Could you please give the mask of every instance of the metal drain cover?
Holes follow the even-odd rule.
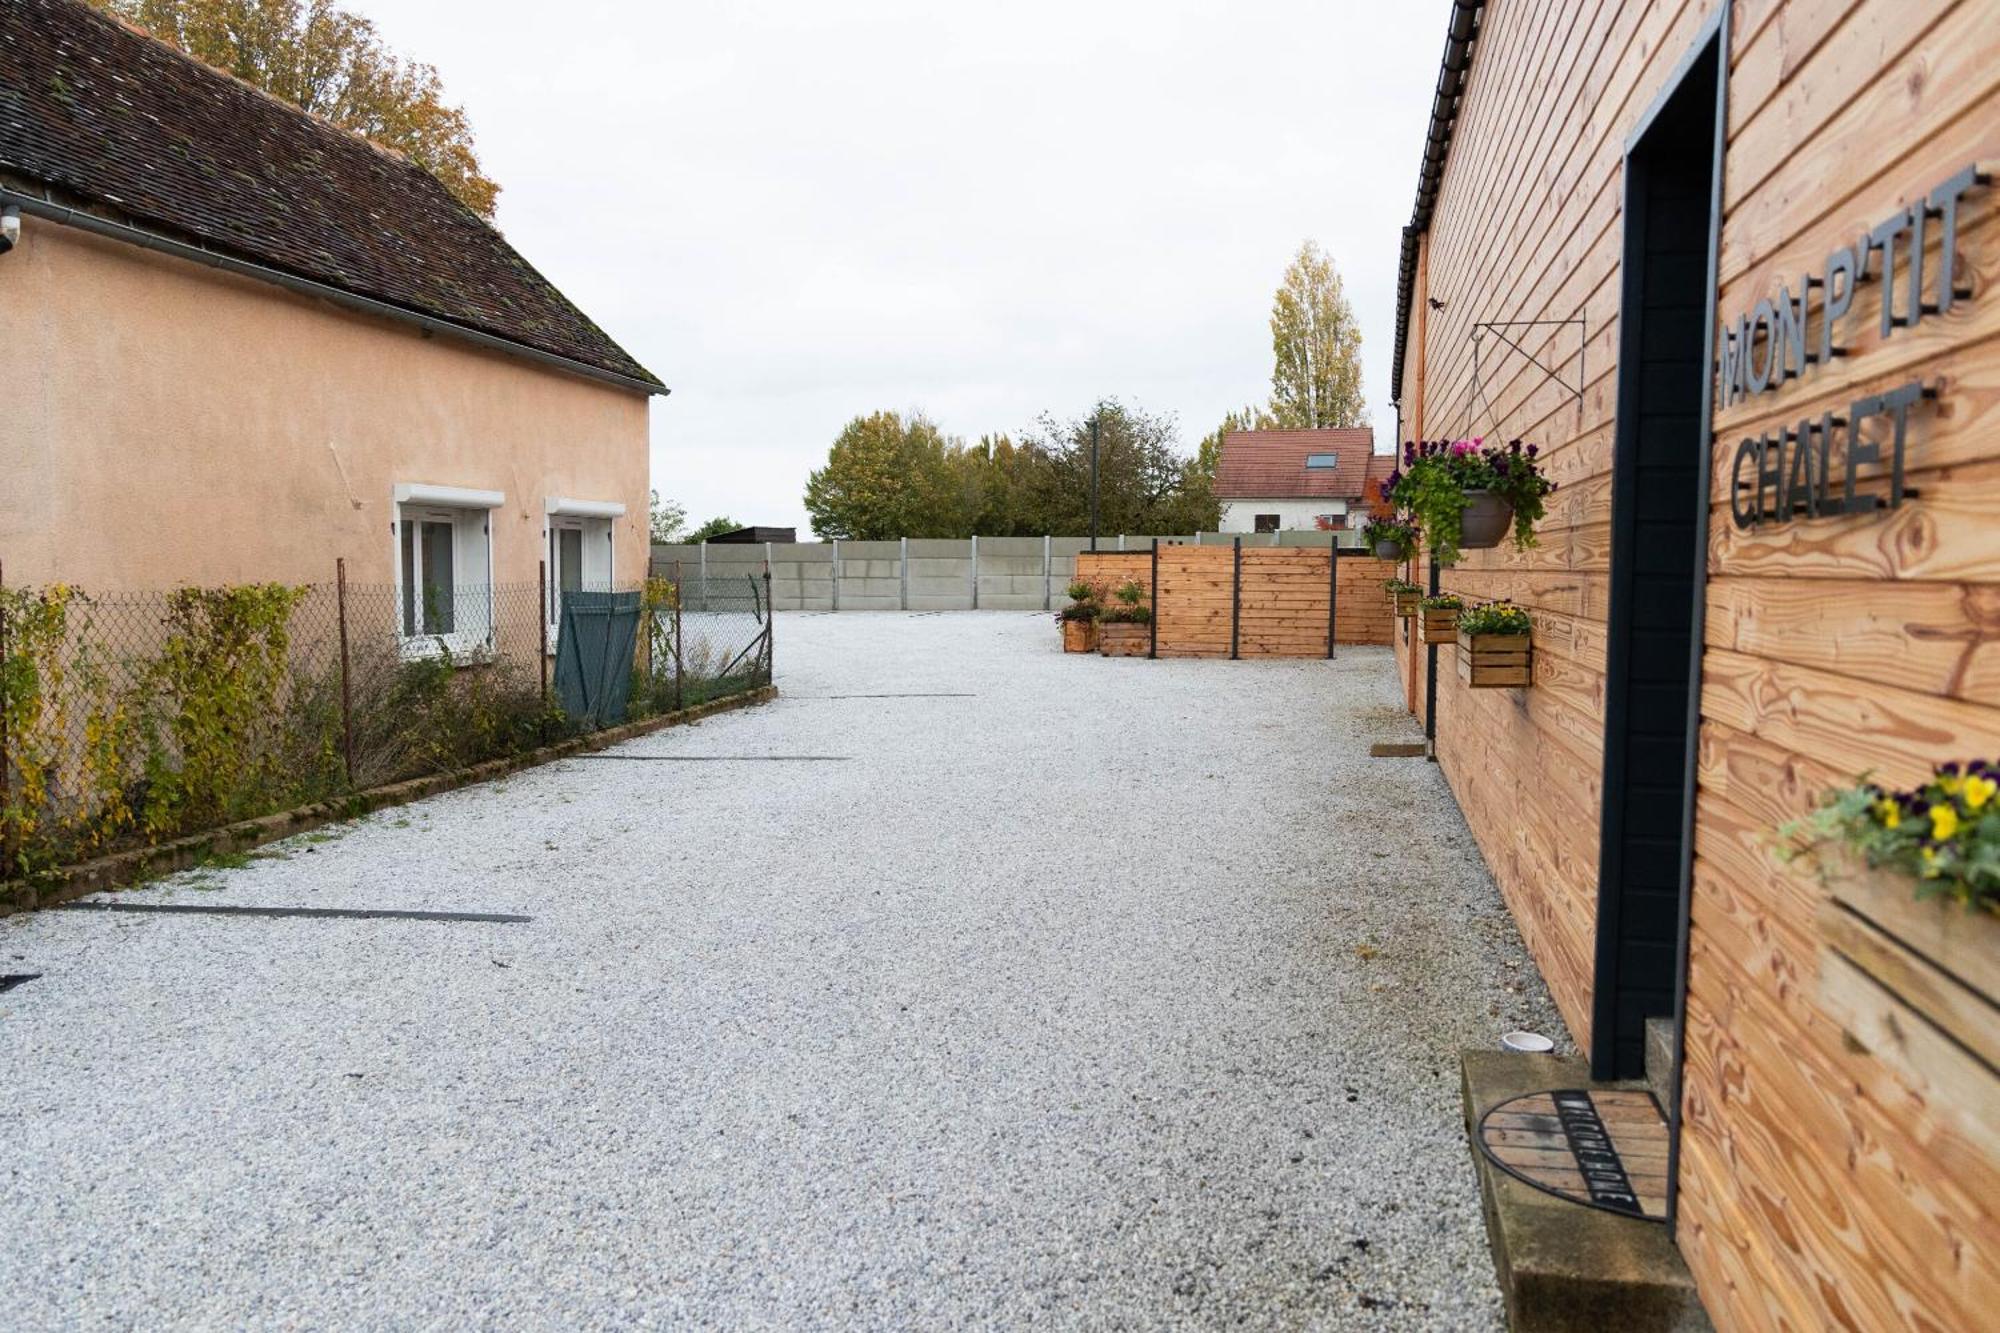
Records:
[[[1477,1136],[1480,1149],[1498,1168],[1538,1189],[1589,1206],[1663,1222],[1666,1214],[1668,1127],[1652,1094],[1642,1090],[1562,1089],[1524,1095],[1495,1106],[1481,1118]]]

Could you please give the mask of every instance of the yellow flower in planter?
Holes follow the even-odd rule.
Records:
[[[1878,823],[1890,830],[1899,827],[1901,820],[1901,806],[1895,801],[1885,797],[1876,802],[1874,808]]]
[[[1937,852],[1931,848],[1923,848],[1920,854],[1921,860],[1921,877],[1928,879],[1937,878],[1940,874]]]
[[[1974,811],[1982,809],[2000,789],[2000,783],[1990,778],[1972,776],[1965,779],[1963,786],[1963,796],[1968,809]]]
[[[1929,813],[1932,823],[1932,837],[1938,841],[1945,841],[1955,836],[1958,831],[1960,822],[1956,807],[1947,803],[1940,803],[1930,806]]]

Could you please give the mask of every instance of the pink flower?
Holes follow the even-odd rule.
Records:
[[[1450,449],[1454,456],[1465,456],[1477,452],[1477,441],[1462,439],[1455,442]]]

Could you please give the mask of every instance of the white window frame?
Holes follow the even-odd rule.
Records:
[[[546,599],[541,611],[545,630],[545,653],[552,654],[556,651],[560,625],[561,580],[558,535],[563,530],[581,530],[583,570],[589,571],[593,562],[589,551],[600,533],[603,539],[603,583],[609,588],[616,580],[616,520],[626,515],[626,505],[617,501],[600,501],[553,495],[545,500],[545,521],[543,545],[547,560]],[[587,587],[596,580],[585,577],[579,580]]]
[[[432,658],[449,653],[455,661],[471,663],[490,659],[494,654],[496,620],[493,594],[495,558],[494,512],[505,504],[504,492],[415,483],[398,483],[394,488],[390,529],[395,583],[395,620],[400,653],[406,660]],[[455,588],[479,587],[483,578],[485,601],[470,603],[480,623],[464,628],[466,601],[454,601],[454,629],[446,633],[404,633],[403,604],[407,581],[420,574],[403,568],[401,528],[405,520],[418,523],[412,546],[420,552],[425,522],[451,522],[453,530],[453,575]]]

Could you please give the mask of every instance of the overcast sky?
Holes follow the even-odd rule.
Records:
[[[1380,450],[1394,432],[1389,385],[1399,227],[1408,220],[1449,0],[1146,3],[896,0],[692,3],[687,0],[351,0],[397,49],[435,64],[473,121],[486,170],[503,185],[498,221],[515,246],[674,391],[652,407],[653,484],[703,518],[805,526],[803,482],[847,419],[875,409],[924,410],[951,435],[1018,432],[1044,410],[1079,416],[1099,394],[1177,414],[1188,449],[1228,411],[1268,395],[1270,295],[1300,241],[1313,237],[1335,258],[1361,323],[1367,390]]]

